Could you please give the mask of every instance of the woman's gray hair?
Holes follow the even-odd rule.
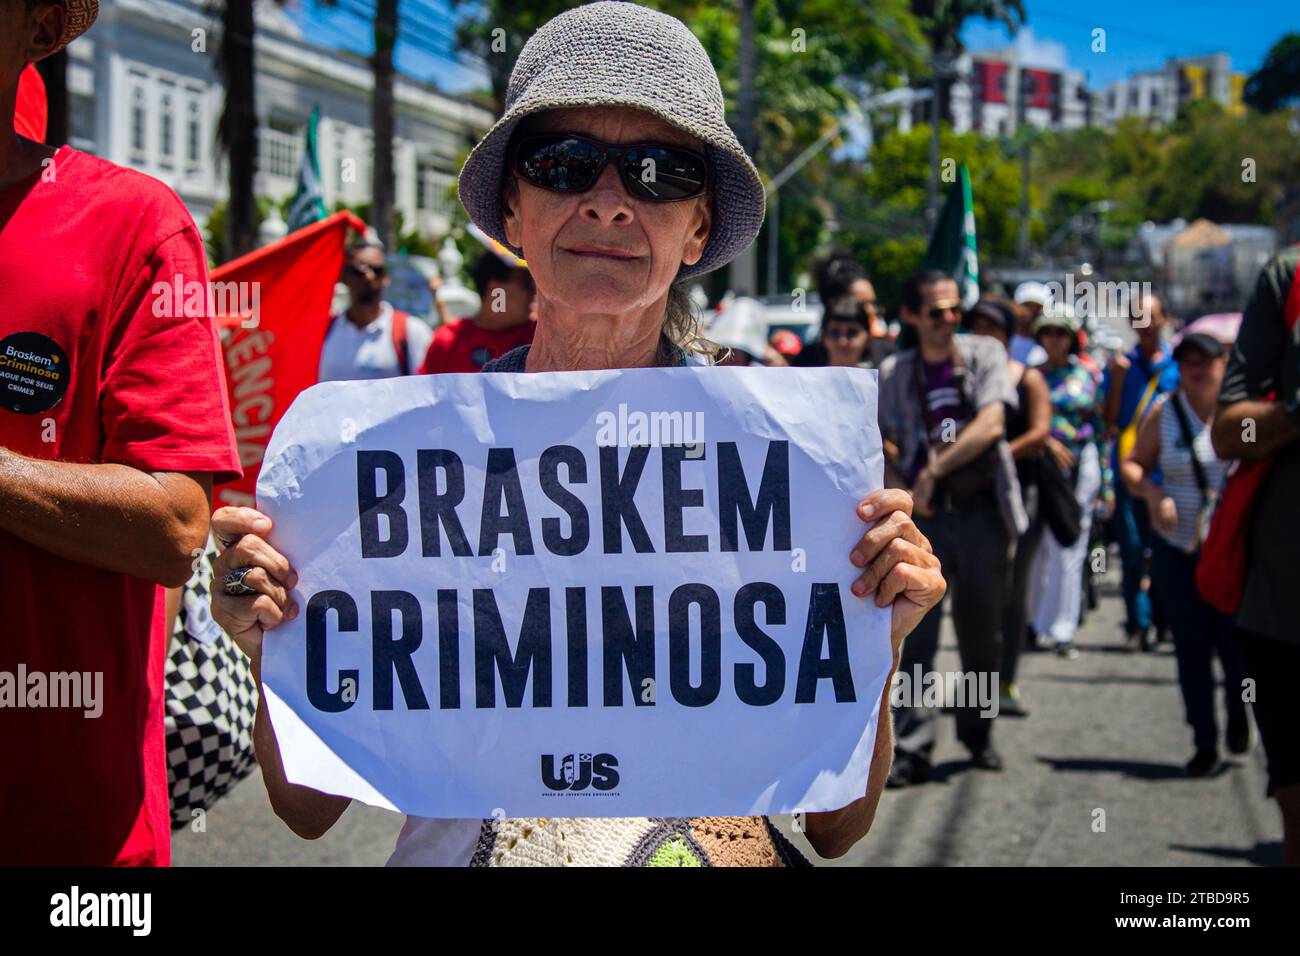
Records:
[[[696,310],[685,282],[678,281],[672,284],[669,289],[662,329],[662,336],[669,343],[684,353],[693,352],[716,360],[719,356],[720,346],[704,337],[701,317]]]

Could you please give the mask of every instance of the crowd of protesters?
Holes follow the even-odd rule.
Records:
[[[1132,304],[1133,344],[1125,350],[1090,345],[1086,320],[1039,282],[1023,282],[1007,296],[989,293],[963,309],[956,281],[940,271],[919,271],[904,284],[894,323],[887,323],[868,272],[848,252],[836,252],[816,264],[820,317],[806,343],[791,330],[770,330],[761,302],[729,295],[705,316],[722,365],[874,367],[880,374],[879,422],[886,452],[887,485],[911,491],[917,522],[939,556],[951,594],[951,615],[963,671],[998,674],[1000,715],[1029,717],[1017,677],[1021,652],[1047,649],[1068,660],[1079,655],[1073,640],[1087,613],[1096,548],[1113,547],[1119,554],[1125,618],[1117,643],[1134,653],[1172,642],[1193,751],[1183,770],[1190,777],[1212,776],[1221,766],[1221,751],[1239,756],[1251,747],[1245,683],[1261,676],[1245,664],[1248,644],[1259,662],[1291,660],[1294,629],[1254,597],[1251,632],[1197,593],[1196,562],[1233,461],[1231,437],[1212,442],[1216,412],[1230,394],[1238,406],[1287,384],[1284,310],[1295,254],[1283,253],[1240,321],[1177,330],[1157,294]],[[526,267],[485,251],[472,271],[483,303],[477,316],[440,326],[419,371],[471,371],[531,338],[532,285]],[[905,704],[895,709],[895,754],[888,785],[902,787],[929,779],[935,735],[931,709]],[[1255,708],[1270,763],[1270,791],[1283,808],[1293,855],[1297,808],[1295,747],[1275,710],[1262,719]],[[993,722],[969,700],[955,710],[959,737],[975,767],[997,771],[1003,764],[992,742]],[[900,669],[933,670],[942,613],[937,609],[925,618],[905,646]],[[1237,340],[1275,343],[1272,355],[1232,348]],[[1216,716],[1214,658],[1222,672],[1222,717]],[[1281,539],[1269,551],[1251,553],[1252,566],[1276,559]],[[1277,585],[1256,584],[1254,593],[1275,596]],[[1286,428],[1279,422],[1271,433],[1276,449]],[[1222,384],[1233,361],[1232,393]]]
[[[799,354],[771,364],[855,366],[880,370],[879,420],[887,455],[887,482],[912,490],[918,522],[940,556],[951,597],[951,615],[963,670],[1000,672],[1000,715],[1029,716],[1016,676],[1022,650],[1050,648],[1066,660],[1078,656],[1073,641],[1087,611],[1097,547],[1119,551],[1125,621],[1115,643],[1135,653],[1171,641],[1193,750],[1183,769],[1187,777],[1208,777],[1222,767],[1221,753],[1244,754],[1252,742],[1247,703],[1251,701],[1269,765],[1269,791],[1283,810],[1286,862],[1300,863],[1300,753],[1295,710],[1284,691],[1261,703],[1261,686],[1294,669],[1300,650],[1294,571],[1299,547],[1296,532],[1297,445],[1297,248],[1281,252],[1265,269],[1243,315],[1206,317],[1177,330],[1157,294],[1133,304],[1131,348],[1102,350],[1068,302],[1055,303],[1044,283],[1024,282],[1008,297],[988,293],[963,312],[956,283],[942,272],[922,271],[904,283],[898,313],[913,345],[882,322],[868,275],[844,253],[817,267],[824,307],[819,333]],[[1240,574],[1246,584],[1238,614],[1224,612],[1198,589],[1197,564],[1219,501],[1237,462],[1271,461],[1272,475],[1257,489],[1254,509],[1240,516],[1249,545],[1226,574]],[[898,788],[928,779],[934,728],[920,707],[904,706],[896,711],[896,755],[889,784]],[[989,720],[976,716],[972,706],[956,706],[957,734],[976,768],[1000,769]],[[941,612],[936,608],[907,641],[901,666],[933,667]],[[1222,672],[1222,710],[1216,713],[1214,658]]]
[[[1251,745],[1245,683],[1268,760],[1269,791],[1283,811],[1285,863],[1300,864],[1300,706],[1283,683],[1300,666],[1300,526],[1291,491],[1300,486],[1299,250],[1289,248],[1267,265],[1236,330],[1174,329],[1158,297],[1143,303],[1132,350],[1107,356],[1090,343],[1081,317],[1035,282],[963,306],[959,285],[945,272],[919,271],[905,282],[890,325],[868,274],[849,254],[834,254],[817,266],[821,319],[809,343],[787,329],[769,333],[760,304],[730,298],[708,327],[723,364],[876,368],[887,489],[875,501],[925,547],[908,567],[922,617],[893,624],[900,669],[934,669],[946,585],[963,670],[1000,676],[1001,714],[1029,716],[1016,676],[1021,651],[1046,647],[1071,660],[1086,601],[1097,520],[1120,553],[1126,625],[1117,641],[1138,652],[1171,637],[1194,751],[1185,773],[1205,777],[1221,763],[1212,661],[1222,668],[1226,750],[1241,754]],[[213,324],[157,314],[147,294],[156,284],[207,276],[202,238],[179,200],[158,182],[64,146],[56,151],[16,135],[0,137],[0,283],[8,304],[0,335],[31,362],[62,368],[53,391],[0,409],[0,600],[6,614],[0,669],[67,670],[69,661],[108,675],[102,719],[89,722],[60,709],[6,711],[0,762],[19,771],[0,778],[0,863],[168,864],[168,793],[160,753],[164,607],[158,586],[176,588],[189,578],[209,532],[212,486],[240,472]],[[590,342],[572,323],[588,304],[567,299],[586,265],[578,254],[534,275],[521,260],[486,250],[470,270],[482,305],[474,316],[432,322],[392,308],[383,247],[365,240],[348,248],[342,273],[349,305],[331,318],[320,360],[319,380],[370,379],[417,373],[531,371],[575,366]],[[513,237],[564,227],[561,202],[581,204],[590,224],[639,197],[611,165],[594,183],[503,183],[500,155],[478,170],[492,215]],[[1272,467],[1255,492],[1238,613],[1219,611],[1198,586],[1197,560],[1235,461]],[[86,4],[1,2],[6,20],[0,54],[0,101],[12,115],[17,78],[27,63],[58,51],[86,27]],[[645,63],[642,99],[572,112],[565,123],[594,140],[638,135],[695,156],[698,142],[662,117],[661,90],[677,90],[671,68]],[[651,239],[670,261],[713,268],[730,260],[754,235],[717,228],[728,207],[704,202],[703,179],[674,214],[693,217],[683,225],[660,219]],[[270,523],[248,509],[227,509],[222,568],[280,598],[275,620],[292,613],[284,596],[294,572],[262,537]],[[259,754],[276,809],[302,833],[328,829],[347,803],[288,785],[274,758],[274,731],[259,722]],[[936,714],[909,703],[895,709],[888,786],[916,786],[930,776]],[[865,833],[885,782],[877,771],[859,803],[818,817],[808,836],[834,856]],[[728,162],[748,193],[731,197],[756,232],[763,187],[719,114],[708,145],[714,162]],[[976,768],[1001,770],[992,720],[970,701],[956,708],[957,736]],[[644,313],[647,349],[611,353],[601,368],[695,363],[660,334],[660,316]],[[477,836],[412,819],[402,834],[408,857],[441,861],[450,841]],[[621,42],[595,10],[567,24]],[[646,11],[639,28],[678,36],[678,21]],[[605,317],[626,312],[631,290],[612,290]],[[555,132],[544,111],[528,130],[539,140]],[[878,554],[888,542],[868,531],[862,543]],[[654,276],[668,297],[674,271]],[[257,639],[268,625],[249,610]],[[223,624],[238,619],[222,596]],[[98,811],[83,812],[90,791]]]

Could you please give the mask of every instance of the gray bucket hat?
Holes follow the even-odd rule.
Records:
[[[725,120],[724,101],[717,74],[698,38],[677,18],[632,3],[603,0],[561,13],[539,28],[523,47],[509,79],[504,114],[470,154],[459,175],[458,195],[472,222],[520,256],[524,251],[507,243],[501,216],[501,194],[507,147],[513,130],[523,117],[548,109],[599,106],[624,106],[647,111],[703,141],[713,172],[714,209],[711,232],[699,263],[679,269],[678,280],[705,273],[730,262],[755,240],[764,218],[765,191],[756,169]]]

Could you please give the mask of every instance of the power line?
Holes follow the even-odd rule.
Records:
[[[399,45],[406,45],[425,55],[466,68],[483,67],[483,59],[467,50],[461,49],[450,35],[444,36],[434,35],[429,32],[430,25],[422,21],[409,19],[405,14],[399,18],[397,41]],[[360,22],[365,28],[364,36],[368,45],[372,37],[373,7],[368,8],[359,0],[339,0],[333,4],[315,0],[315,8],[348,17]],[[322,18],[316,21],[317,25],[325,27],[336,36],[345,37],[354,43],[358,36],[332,18]]]
[[[454,45],[455,37],[455,24],[415,16],[409,3],[404,7],[398,6],[399,37],[404,29],[408,30],[412,27],[418,32],[427,37],[432,36],[450,45]],[[368,5],[362,0],[340,0],[334,6],[368,22],[373,22],[375,11],[373,3]]]
[[[1108,34],[1115,33],[1136,37],[1163,44],[1171,44],[1178,48],[1207,49],[1214,46],[1201,39],[1182,38],[1159,34],[1124,26],[1113,27],[1099,22],[1099,18],[1087,19],[1048,9],[1035,9],[1034,15],[1092,29],[1104,29]],[[1032,27],[1032,22],[1025,24]]]

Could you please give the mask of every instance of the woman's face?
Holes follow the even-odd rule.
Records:
[[[1188,391],[1197,393],[1206,392],[1217,394],[1220,389],[1227,362],[1227,353],[1214,359],[1198,348],[1187,348],[1178,362],[1181,382]]]
[[[869,336],[866,330],[860,323],[852,321],[828,321],[820,334],[827,350],[829,361],[832,366],[846,367],[855,366],[862,360],[869,341]]]
[[[542,300],[579,313],[623,313],[650,306],[665,297],[681,266],[698,263],[708,240],[712,211],[708,193],[682,201],[658,203],[635,199],[627,193],[614,162],[609,162],[590,191],[571,195],[537,188],[511,171],[503,199],[503,219],[507,239],[522,249]],[[611,144],[655,142],[686,147],[703,154],[705,148],[695,138],[646,112],[620,107],[549,110],[532,119],[530,132],[569,132]]]
[[[1047,353],[1049,360],[1054,364],[1064,364],[1068,361],[1071,350],[1073,335],[1069,330],[1056,326],[1047,326],[1038,333],[1037,340]]]
[[[1009,341],[1006,330],[1002,325],[983,315],[977,314],[970,319],[970,331],[975,334],[993,338],[1001,342],[1005,349]]]

